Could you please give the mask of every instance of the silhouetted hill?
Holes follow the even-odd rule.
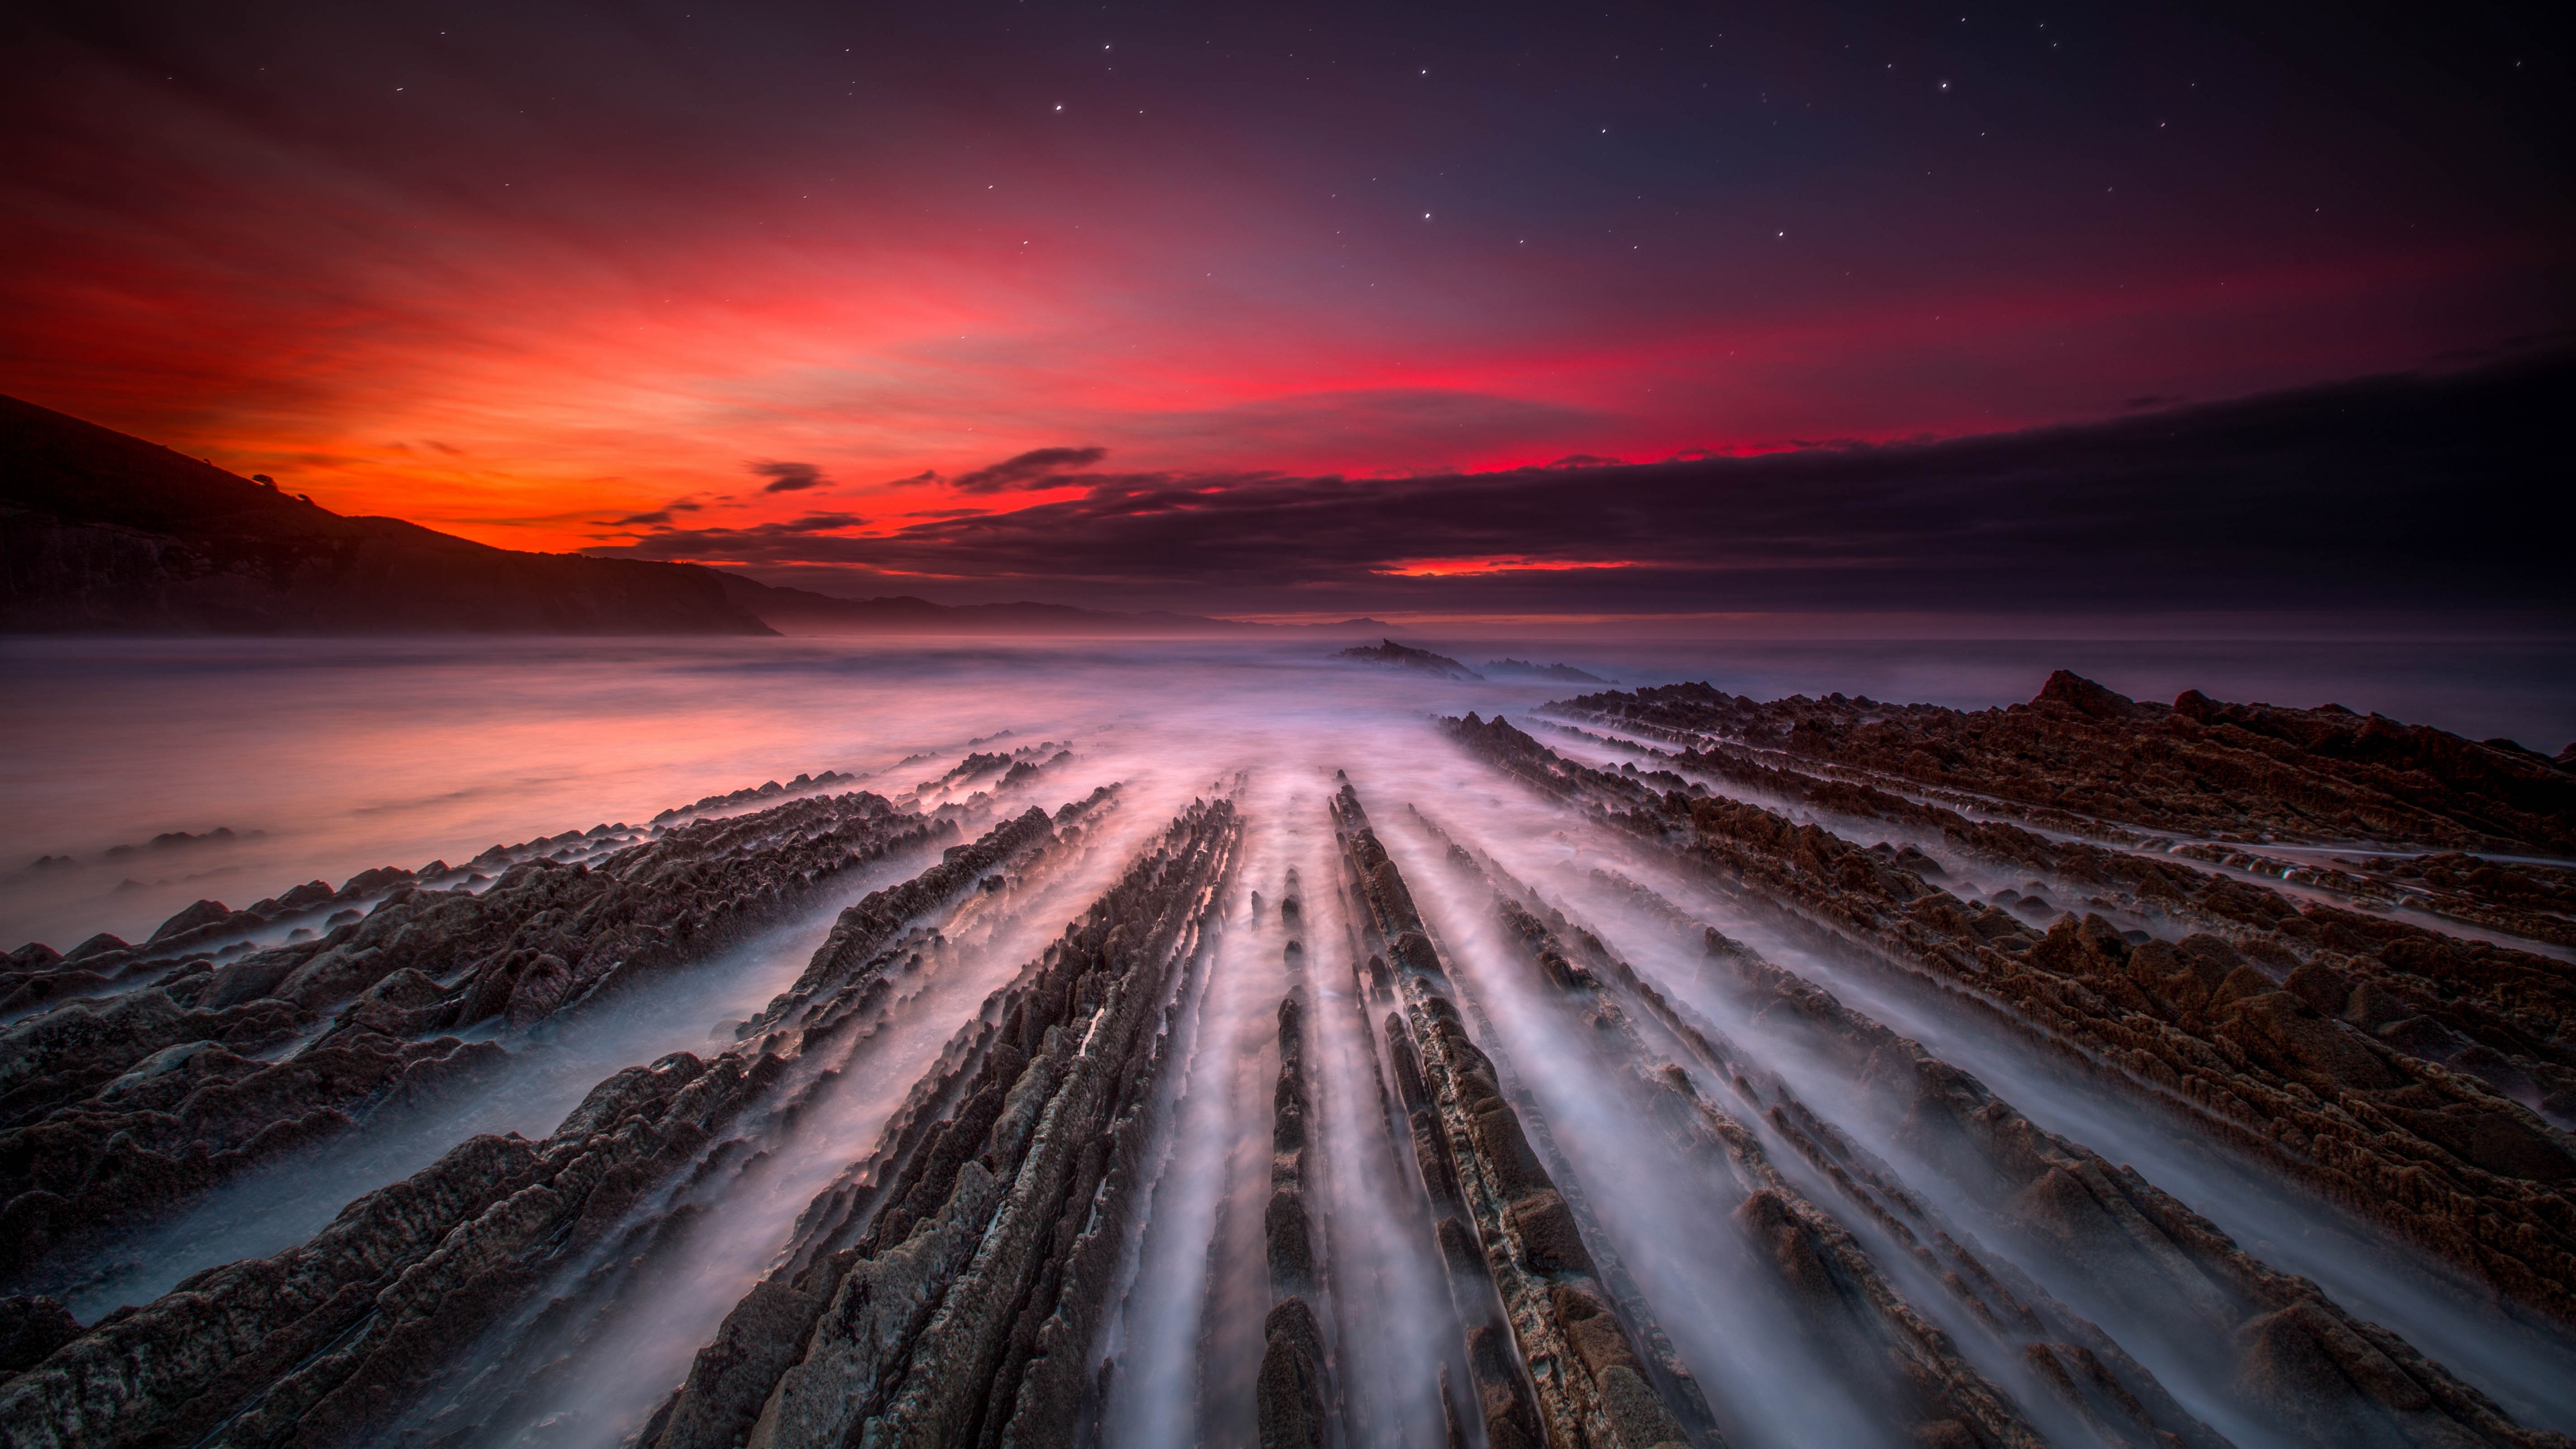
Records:
[[[490,547],[390,518],[347,517],[171,450],[15,399],[0,398],[0,629],[16,632],[126,632],[233,634],[349,634],[429,632],[765,634],[774,632],[729,596],[718,572],[690,565],[520,552]]]

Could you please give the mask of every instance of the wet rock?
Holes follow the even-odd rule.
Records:
[[[2283,984],[2287,990],[2316,1012],[2329,1017],[2341,1017],[2352,992],[2351,982],[2343,973],[2324,963],[2313,961],[2302,965],[2292,972]]]
[[[50,971],[34,975],[0,997],[0,1013],[18,1013],[52,1002],[98,994],[111,986],[114,978],[104,974],[75,967]]]
[[[2197,895],[2245,894],[2260,904],[2237,910],[2250,932],[2233,944],[2210,936],[2132,947],[2107,922],[2062,920],[2023,954],[2008,954],[1961,903],[1830,832],[1737,800],[1647,794],[1622,777],[1569,763],[1507,725],[1467,720],[1454,727],[1458,738],[1551,793],[1591,797],[1640,838],[1679,845],[1685,859],[1736,878],[1899,959],[1926,978],[1998,1003],[2015,1025],[2064,1040],[2074,1052],[2205,1121],[2224,1138],[2480,1275],[2497,1289],[2564,1321],[2576,1321],[2576,1226],[2552,1204],[2560,1153],[2526,1148],[2559,1132],[2530,1109],[2438,1064],[2471,1042],[2429,1013],[2466,1021],[2456,1005],[2407,985],[2426,978],[2390,964],[2388,954],[2444,972],[2443,985],[2482,990],[2451,965],[2471,948],[2417,929],[2317,907],[2293,908],[2273,894],[2214,880]],[[2237,955],[2239,945],[2297,964],[2306,940],[2337,952],[2338,972],[2362,971],[2337,1022]],[[2560,1020],[2562,984],[2507,957],[2496,962],[2523,1022]],[[2550,1050],[2499,1011],[2474,1017],[2482,1030],[2531,1054],[2506,1060],[2545,1076]],[[2354,1019],[2388,1021],[2372,1033],[2353,1029]]]
[[[122,939],[108,933],[100,932],[85,939],[60,958],[65,964],[76,964],[98,957],[127,951],[131,948]]]
[[[1196,804],[1167,833],[1156,854],[1070,932],[1055,960],[1104,969],[1099,1012],[1082,1045],[1041,1078],[1035,1060],[1023,1080],[1030,1106],[1046,1103],[1036,1122],[1007,1105],[994,1130],[1027,1143],[1018,1174],[973,1255],[914,1344],[907,1372],[866,1431],[872,1443],[924,1446],[960,1442],[993,1421],[1007,1444],[1067,1444],[1094,1376],[1082,1359],[1120,1245],[1161,1058],[1160,1001],[1183,960],[1173,954],[1190,924],[1213,910],[1213,888],[1231,866],[1237,825],[1230,802]]]
[[[378,1284],[424,1254],[468,1215],[531,1178],[539,1166],[535,1147],[518,1139],[482,1137],[461,1145],[415,1177],[363,1197],[310,1244],[270,1259],[233,1264],[198,1275],[154,1303],[100,1325],[55,1352],[44,1364],[0,1386],[0,1427],[16,1444],[117,1446],[197,1437],[269,1379],[328,1342],[370,1309]]]
[[[1304,1195],[1308,1102],[1305,1074],[1303,1012],[1295,997],[1282,1000],[1277,1016],[1281,1064],[1274,1090],[1272,1195],[1265,1210],[1265,1238],[1274,1291],[1284,1298],[1306,1292],[1314,1281],[1316,1261],[1312,1223]]]
[[[521,860],[483,895],[418,889],[409,870],[364,871],[333,892],[321,881],[292,888],[271,904],[280,912],[388,893],[363,919],[341,921],[326,937],[255,951],[103,1001],[61,1006],[13,1025],[0,1042],[0,1219],[28,1229],[0,1243],[0,1273],[22,1275],[76,1233],[167,1210],[253,1162],[350,1125],[390,1102],[410,1103],[481,1080],[503,1048],[460,1049],[439,1034],[497,1017],[523,1030],[621,982],[716,949],[845,871],[955,829],[863,795],[800,799],[742,818],[694,823],[608,855],[596,869]],[[192,1042],[219,1042],[240,1054],[269,1048],[309,1029],[325,1012],[335,1017],[278,1073],[217,1092],[173,1122],[179,1103],[101,1102],[93,1113],[74,1110],[152,1052]],[[155,934],[163,947],[241,925],[217,902],[198,902]],[[53,1112],[43,1147],[13,1146],[37,1112]],[[954,896],[946,878],[917,888],[921,906]],[[131,1149],[107,1148],[123,1132]],[[14,1161],[49,1165],[14,1172]]]
[[[512,983],[505,1011],[513,1026],[523,1027],[549,1014],[562,1003],[573,985],[571,967],[560,958],[551,954],[539,953],[518,970]]]
[[[882,1191],[827,1190],[801,1220],[809,1227],[787,1263],[738,1307],[645,1439],[659,1449],[839,1443],[864,1429],[870,1442],[1068,1443],[1101,1379],[1082,1358],[1124,1235],[1156,1081],[1165,1064],[1158,1004],[1186,963],[1233,855],[1234,818],[1222,803],[1189,811],[1021,979],[997,992],[896,1114],[885,1153],[866,1167]],[[815,1045],[823,1023],[843,1019],[841,970],[920,905],[969,890],[984,871],[1047,837],[1044,817],[1003,827],[971,849],[956,850],[915,889],[847,912],[800,985],[774,1003],[761,1039]],[[1056,826],[1071,833],[1098,798],[1060,813]]]
[[[2313,710],[2222,703],[2188,690],[2171,707],[2135,702],[2069,672],[2057,671],[2028,705],[1974,712],[1837,697],[1760,702],[1697,684],[1582,696],[1547,707],[1556,716],[1705,748],[1779,750],[1801,760],[2018,802],[2038,823],[2086,823],[2102,817],[2157,829],[2339,840],[2363,837],[2538,847],[2559,854],[2576,847],[2576,778],[2531,754],[2331,707]]]
[[[1265,1346],[1257,1381],[1258,1438],[1262,1449],[1323,1449],[1331,1437],[1324,1392],[1322,1337],[1311,1309],[1302,1297],[1288,1297],[1276,1305],[1265,1320]]]
[[[1591,1258],[1585,1250],[1576,1223],[1562,1196],[1552,1189],[1540,1189],[1516,1200],[1506,1210],[1506,1220],[1519,1244],[1523,1263],[1537,1273],[1589,1275],[1593,1269]]]
[[[43,1296],[13,1296],[0,1299],[0,1376],[12,1375],[35,1366],[63,1345],[78,1336],[80,1327],[66,1308],[54,1299]]]
[[[1448,1153],[1436,1168],[1428,1151],[1420,1153],[1436,1210],[1453,1200],[1461,1211],[1437,1224],[1490,1442],[1600,1442],[1641,1445],[1686,1440],[1678,1420],[1657,1394],[1629,1392],[1646,1385],[1646,1369],[1616,1322],[1589,1331],[1616,1333],[1622,1364],[1636,1382],[1611,1386],[1573,1352],[1565,1309],[1608,1301],[1576,1220],[1500,1083],[1500,1069],[1469,1037],[1446,971],[1411,907],[1412,896],[1376,838],[1356,794],[1345,781],[1332,804],[1337,833],[1352,871],[1370,881],[1374,924],[1403,965],[1395,984],[1406,1011],[1388,1026],[1391,1045],[1401,1029],[1411,1051],[1395,1053],[1404,1101],[1415,1110],[1417,1145],[1423,1142],[1422,1118],[1436,1119],[1439,1135],[1473,1149]],[[1506,928],[1553,961],[1559,989],[1573,980],[1569,959],[1508,918]],[[1688,1391],[1695,1418],[1707,1419],[1695,1386]],[[1489,1294],[1499,1294],[1504,1319],[1492,1319]],[[1500,1356],[1518,1351],[1518,1372]]]
[[[147,939],[148,946],[208,925],[220,924],[230,919],[233,914],[230,908],[218,901],[202,899],[165,920]]]
[[[1389,638],[1377,646],[1362,646],[1340,650],[1332,657],[1389,667],[1405,669],[1447,679],[1480,680],[1481,676],[1457,660],[1431,652],[1399,644]]]
[[[1309,1104],[1304,1057],[1304,1011],[1293,995],[1281,1002],[1277,1015],[1280,1067],[1274,1091],[1272,1192],[1265,1210],[1264,1227],[1270,1279],[1277,1299],[1264,1324],[1265,1345],[1256,1387],[1257,1428],[1261,1445],[1318,1449],[1333,1436],[1328,1416],[1327,1353],[1319,1323],[1305,1297],[1317,1281],[1315,1230],[1304,1193]]]

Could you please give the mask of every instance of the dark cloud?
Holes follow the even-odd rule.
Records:
[[[668,526],[673,523],[673,513],[703,511],[703,504],[684,498],[667,503],[656,509],[606,521],[601,525],[606,527],[649,526]]]
[[[1064,474],[1097,464],[1108,455],[1105,447],[1054,447],[1028,451],[1005,461],[958,476],[951,485],[963,492],[983,493],[1036,488],[1058,480]]]
[[[762,461],[749,464],[748,469],[752,474],[772,480],[763,489],[763,493],[780,493],[808,489],[819,486],[828,481],[815,464],[790,461]]]
[[[1085,495],[1012,510],[912,522],[882,537],[835,537],[790,527],[664,533],[625,550],[640,556],[815,567],[1046,584],[1062,600],[1207,612],[1408,607],[1573,612],[2223,610],[2366,607],[2570,609],[2576,580],[2558,553],[2576,528],[2561,470],[2564,417],[2576,414],[2576,358],[2553,363],[2444,378],[2385,378],[2095,424],[1958,440],[1647,464],[1381,479],[1268,475],[1084,474]]]
[[[855,514],[810,514],[794,520],[767,522],[743,528],[716,527],[696,529],[666,528],[627,544],[594,548],[587,552],[665,560],[794,561],[809,555],[832,555],[836,561],[850,561],[848,553],[835,553],[836,546],[862,541],[831,538],[835,532],[865,525],[866,519]]]

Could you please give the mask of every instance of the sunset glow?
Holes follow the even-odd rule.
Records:
[[[1090,19],[784,16],[714,35],[675,9],[610,38],[498,9],[418,24],[345,12],[128,44],[76,29],[29,36],[50,69],[16,104],[51,119],[9,170],[0,390],[287,483],[340,513],[385,513],[516,549],[630,546],[670,529],[790,527],[846,540],[1081,495],[1100,477],[1405,476],[1989,433],[2404,367],[2546,327],[2529,284],[2564,260],[2542,207],[2443,206],[2443,173],[2322,177],[2292,139],[2244,145],[2260,100],[2249,71],[2165,64],[2201,38],[2179,30],[2133,45],[2069,30],[2075,57],[1982,28],[1888,27],[1861,48],[1810,30],[1641,20],[1635,49],[1568,57],[1523,106],[1545,30],[1507,26],[1481,41],[1399,21],[1374,45],[1312,52],[1285,21],[1238,20],[1141,33],[1105,59]],[[1099,449],[1098,464],[989,489],[956,480],[1039,449]],[[2068,131],[2070,96],[2116,95]],[[754,469],[784,460],[806,468],[793,488]],[[1488,572],[1432,561],[1399,577]]]
[[[1378,571],[1395,577],[1426,578],[1473,576],[1526,572],[1554,572],[1623,569],[1641,566],[1635,560],[1564,560],[1507,556],[1483,558],[1404,560]]]

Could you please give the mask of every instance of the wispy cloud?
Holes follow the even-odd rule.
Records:
[[[748,472],[770,480],[762,491],[771,494],[803,490],[821,486],[828,481],[817,466],[811,463],[791,461],[761,461],[748,464]]]
[[[1041,488],[1064,480],[1065,475],[1100,463],[1108,454],[1102,447],[1051,447],[1028,451],[999,463],[963,474],[951,481],[951,486],[962,492],[979,493]]]

